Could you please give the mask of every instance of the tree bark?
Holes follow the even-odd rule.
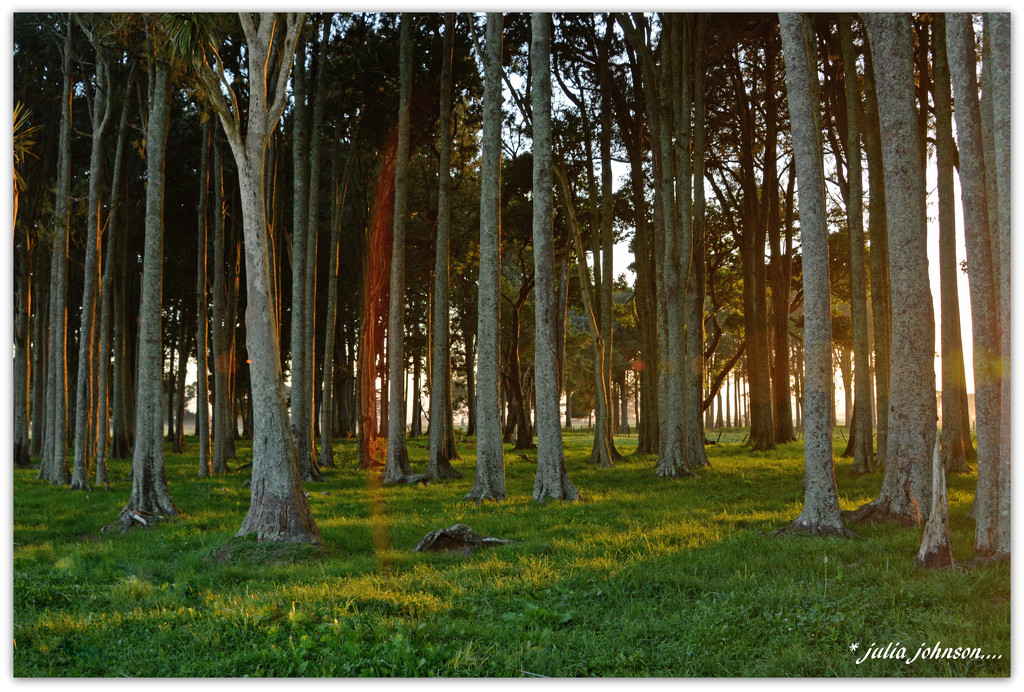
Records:
[[[1009,533],[1009,528],[1000,526],[1000,492],[1009,486],[1009,478],[1000,478],[1003,466],[1000,456],[1000,427],[999,328],[995,295],[997,282],[994,270],[991,236],[993,227],[998,229],[1001,219],[990,218],[991,202],[988,195],[999,194],[998,188],[988,179],[982,135],[982,122],[977,92],[974,32],[970,13],[949,13],[947,17],[947,48],[954,98],[960,161],[960,177],[965,226],[972,320],[978,467],[978,483],[973,510],[976,523],[975,550],[978,555],[1004,557],[1009,555],[1009,544],[1000,544],[1001,532]]]
[[[439,172],[437,234],[435,245],[434,286],[432,325],[433,330],[430,398],[429,459],[426,475],[431,479],[463,477],[451,465],[450,456],[453,449],[448,449],[448,421],[451,414],[450,397],[451,362],[450,357],[449,238],[451,222],[451,192],[452,67],[455,17],[453,13],[445,13],[439,96],[440,107],[439,120]]]
[[[956,253],[954,190],[954,158],[955,144],[952,131],[952,100],[950,76],[946,50],[946,13],[937,13],[935,17],[933,49],[934,62],[933,97],[935,106],[938,200],[941,338],[942,396],[941,453],[944,469],[962,474],[969,471],[963,433],[965,426],[961,414],[961,398],[966,392],[959,309],[958,272]],[[968,425],[967,445],[971,444]]]
[[[481,149],[480,258],[479,266],[477,343],[478,355],[476,404],[477,464],[474,486],[465,497],[479,503],[485,500],[504,500],[506,496],[503,451],[501,438],[499,385],[500,331],[500,182],[502,106],[501,57],[503,17],[501,13],[487,13],[486,44],[481,56],[484,66],[483,131]]]
[[[70,13],[67,19],[67,32],[63,52],[63,86],[58,151],[58,165],[54,220],[54,239],[51,262],[49,315],[50,319],[45,414],[47,420],[38,478],[53,484],[68,485],[66,396],[67,268],[68,242],[70,219],[70,163],[71,155],[70,138],[72,123],[71,100],[71,60],[73,27]]]
[[[135,512],[174,516],[180,513],[171,498],[165,475],[161,407],[162,352],[161,303],[163,270],[164,169],[170,110],[170,66],[158,53],[150,66],[149,111],[146,136],[147,182],[142,286],[139,313],[139,342],[137,362],[136,431],[132,468],[132,488],[128,502],[121,512],[122,516]]]
[[[890,379],[891,303],[889,267],[886,192],[882,156],[881,127],[879,122],[873,65],[869,37],[865,36],[865,62],[864,85],[865,102],[863,130],[868,169],[869,204],[870,274],[874,346],[876,446],[876,461],[887,459]]]
[[[839,19],[840,35],[844,73],[847,133],[846,150],[847,175],[849,187],[847,218],[850,241],[850,295],[854,345],[854,386],[857,405],[853,409],[857,431],[855,440],[851,428],[851,439],[854,443],[853,458],[853,473],[869,473],[875,470],[872,428],[872,406],[873,396],[870,369],[867,315],[867,297],[863,226],[862,177],[861,152],[859,122],[860,100],[850,15],[841,15]]]
[[[405,326],[405,245],[410,141],[409,108],[412,75],[413,21],[411,14],[405,11],[401,16],[400,31],[400,74],[397,151],[395,169],[395,184],[390,286],[390,304],[387,339],[389,373],[388,430],[387,451],[382,480],[385,484],[401,483],[411,474],[406,439],[405,357],[404,352]]]
[[[832,396],[831,324],[828,243],[820,117],[817,113],[817,62],[809,59],[816,54],[814,29],[809,16],[792,13],[779,13],[780,29],[786,66],[786,77],[795,162],[799,184],[804,296],[804,346],[806,354],[805,427],[805,494],[803,510],[789,527],[790,531],[814,534],[851,535],[841,522],[834,470],[830,408]]]
[[[196,432],[199,442],[199,462],[198,477],[205,477],[211,474],[210,454],[208,352],[208,331],[209,327],[207,281],[208,209],[210,123],[203,124],[202,135],[200,176],[200,187],[197,205],[197,214],[198,218],[196,300],[197,309],[196,330],[197,386],[196,421]]]
[[[536,342],[535,346],[536,388],[536,411],[538,446],[538,460],[532,501],[561,500],[578,500],[580,495],[566,473],[560,423],[559,406],[556,324],[558,302],[555,291],[554,271],[553,203],[551,157],[551,73],[550,62],[551,40],[551,15],[547,13],[532,13],[530,54],[532,79],[531,94],[533,121],[533,241],[534,253]]]
[[[930,457],[936,431],[936,407],[934,367],[934,321],[931,295],[927,277],[926,220],[921,198],[925,194],[924,173],[920,164],[914,93],[913,43],[909,15],[892,13],[868,13],[863,16],[870,40],[876,81],[885,182],[892,306],[892,344],[887,456],[881,492],[875,500],[859,508],[853,515],[855,520],[888,520],[916,524],[926,519],[930,506],[931,480]]]

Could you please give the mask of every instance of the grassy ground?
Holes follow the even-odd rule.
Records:
[[[167,455],[171,493],[187,518],[125,535],[101,532],[128,499],[127,461],[111,462],[112,491],[75,492],[43,486],[30,470],[14,470],[14,675],[19,676],[527,676],[1006,676],[1010,670],[1010,590],[1007,564],[927,573],[914,568],[918,529],[861,525],[859,541],[772,535],[797,516],[802,503],[802,443],[755,455],[739,444],[742,433],[726,434],[709,452],[713,466],[696,479],[668,482],[654,477],[654,459],[631,459],[608,471],[588,466],[589,436],[566,434],[567,467],[587,502],[531,504],[535,454],[507,451],[508,502],[478,506],[460,501],[472,484],[474,446],[461,444],[463,480],[434,485],[377,489],[353,465],[354,445],[338,443],[340,468],[306,489],[325,542],[321,548],[271,546],[233,537],[248,506],[247,471],[198,481],[195,455]],[[411,554],[410,549],[428,530],[465,522],[481,533],[520,541],[469,556]],[[976,477],[949,477],[955,555],[970,561],[974,522],[967,517]],[[904,646],[907,659],[939,640],[943,647],[969,646],[1003,658],[959,660],[859,660],[872,644]],[[876,495],[882,477],[851,478],[849,460],[838,460],[837,477],[842,507],[852,509]],[[426,438],[410,442],[414,471],[426,466]],[[619,438],[619,449],[632,450],[635,439]]]

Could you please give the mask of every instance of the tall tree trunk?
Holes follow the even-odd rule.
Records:
[[[395,169],[395,183],[390,285],[390,303],[387,338],[389,374],[388,431],[388,445],[382,479],[385,484],[401,483],[407,480],[411,473],[406,442],[405,359],[404,352],[405,328],[405,245],[410,141],[409,108],[412,74],[413,17],[406,11],[400,17],[400,76],[397,151]]]
[[[881,129],[889,244],[889,264],[892,304],[892,342],[888,442],[882,489],[877,499],[855,511],[855,520],[877,519],[919,524],[930,509],[931,477],[931,453],[936,431],[936,407],[934,367],[934,321],[931,295],[927,277],[926,220],[920,198],[925,194],[924,173],[920,165],[914,94],[913,43],[909,15],[892,13],[868,13],[863,16],[870,40],[877,87],[878,111]]]
[[[164,202],[164,169],[170,110],[170,66],[158,53],[150,67],[149,111],[146,135],[147,183],[142,286],[139,313],[139,336],[135,425],[136,433],[132,466],[132,487],[129,499],[122,511],[122,516],[143,512],[156,515],[178,515],[179,511],[171,498],[165,475],[161,407],[162,333],[161,322]]]
[[[30,256],[28,251],[29,237],[27,231],[19,234],[15,225],[15,292],[14,341],[15,353],[13,374],[14,412],[13,435],[14,445],[13,463],[19,467],[27,467],[31,465],[29,450],[29,429],[30,401],[29,380],[30,340],[29,329],[31,306],[31,278]],[[37,343],[31,346],[38,349],[41,346]]]
[[[686,362],[684,372],[685,455],[688,467],[692,469],[710,465],[705,452],[705,432],[702,426],[703,390],[705,375],[704,348],[704,313],[706,276],[705,233],[705,210],[706,206],[704,189],[705,145],[705,97],[704,90],[705,58],[704,41],[707,18],[702,14],[696,18],[692,43],[693,61],[692,73],[694,77],[693,94],[692,180],[689,184],[693,201],[693,211],[691,251],[683,301],[684,305],[685,333],[684,340]],[[684,197],[683,214],[688,211]],[[684,113],[684,119],[689,121],[689,111]],[[684,46],[683,51],[691,51],[691,46]]]
[[[188,333],[190,317],[183,309],[181,315],[181,332],[178,345],[178,365],[176,373],[177,380],[175,389],[177,393],[174,403],[176,411],[175,415],[176,425],[173,432],[172,451],[181,454],[184,450],[183,442],[184,430],[184,415],[186,394],[185,389],[185,379],[187,364],[191,350]]]
[[[198,235],[197,239],[196,322],[197,395],[196,414],[196,433],[199,439],[199,477],[205,477],[211,474],[210,455],[208,349],[208,331],[209,330],[207,280],[208,211],[210,123],[203,124],[202,135],[200,177],[200,187],[197,205],[197,223]]]
[[[886,194],[882,155],[881,127],[879,121],[873,64],[869,38],[865,36],[865,62],[864,85],[865,102],[863,130],[868,169],[869,203],[868,231],[871,245],[870,262],[870,276],[874,343],[876,432],[876,460],[887,459],[890,379],[890,346],[892,330]]]
[[[805,494],[803,510],[790,526],[788,530],[814,534],[849,535],[840,518],[834,468],[830,414],[832,358],[828,242],[821,135],[821,120],[816,112],[817,96],[817,62],[809,59],[817,50],[811,17],[794,13],[780,13],[780,30],[786,66],[786,78],[796,169],[800,184],[799,197],[802,244],[804,300],[804,347],[806,351],[805,434]]]
[[[449,238],[451,219],[450,191],[451,187],[452,65],[455,17],[453,13],[445,13],[439,97],[440,103],[438,144],[439,148],[439,176],[437,233],[435,245],[432,354],[430,395],[429,460],[426,475],[431,479],[463,477],[450,464],[450,455],[453,449],[448,449],[448,421],[451,414],[450,397],[451,364],[450,357]]]
[[[933,96],[935,108],[938,198],[941,339],[942,395],[941,453],[944,470],[962,473],[969,472],[963,432],[965,427],[961,414],[961,398],[966,392],[959,309],[958,274],[956,255],[954,181],[954,143],[952,129],[952,100],[950,76],[946,50],[946,13],[937,13],[935,17],[933,49],[934,63]],[[965,444],[971,445],[969,432]]]
[[[33,272],[40,280],[31,283],[30,287],[34,298],[30,323],[32,324],[31,345],[30,382],[30,426],[29,451],[30,457],[40,457],[43,448],[44,428],[47,421],[46,414],[46,400],[48,349],[48,286],[41,278],[48,272],[41,260],[46,249],[44,244],[39,244],[33,254],[33,263],[39,263]]]
[[[304,391],[306,398],[306,412],[311,468],[314,476],[324,477],[320,472],[316,447],[317,423],[317,398],[318,388],[313,385],[316,379],[316,318],[316,306],[317,258],[320,204],[321,150],[321,137],[326,97],[324,93],[327,41],[330,26],[324,24],[318,39],[314,92],[309,99],[313,102],[313,117],[307,145],[309,156],[308,196],[307,211],[306,274],[303,323],[304,333],[303,345],[307,352],[305,360]]]
[[[476,436],[477,430],[476,421],[477,401],[475,376],[476,372],[475,335],[472,331],[468,331],[464,335],[466,352],[465,365],[467,385],[467,436]]]
[[[257,24],[252,14],[239,14],[246,40],[249,82],[246,135],[241,134],[240,113],[234,112],[217,89],[209,88],[232,150],[238,171],[246,266],[246,330],[253,431],[253,458],[251,484],[251,504],[238,532],[239,536],[254,533],[259,541],[318,542],[320,536],[303,489],[298,454],[290,427],[282,374],[276,310],[272,294],[267,239],[265,197],[265,156],[270,135],[284,108],[286,83],[302,21],[302,14],[286,14],[284,40],[274,41],[280,18],[272,13],[262,13]],[[207,86],[216,85],[218,75],[212,70],[199,70]],[[272,51],[281,55],[274,71],[265,68]]]
[[[321,425],[321,444],[319,466],[326,468],[335,467],[332,435],[334,403],[334,371],[338,292],[337,290],[341,226],[343,222],[347,187],[359,131],[360,115],[357,113],[350,137],[349,148],[345,161],[344,171],[340,180],[337,176],[337,162],[339,158],[339,152],[335,152],[333,180],[334,198],[333,202],[335,219],[332,223],[330,234],[330,252],[328,257],[327,308],[325,323],[325,331],[322,390]],[[346,357],[345,364],[347,369],[350,360]],[[342,408],[347,403],[343,399]]]
[[[476,475],[473,487],[466,497],[479,503],[486,499],[499,501],[506,499],[503,451],[501,438],[499,385],[500,359],[500,183],[502,107],[501,60],[503,15],[491,12],[487,14],[486,43],[481,56],[484,67],[483,129],[481,155],[480,250],[477,311],[478,377],[476,397],[477,455]]]
[[[307,359],[310,355],[306,322],[306,287],[311,273],[307,264],[309,186],[310,173],[308,119],[306,101],[306,58],[304,42],[296,48],[292,79],[294,99],[293,130],[293,200],[292,239],[291,380],[290,413],[291,429],[296,445],[303,481],[324,480],[317,467],[312,448]]]
[[[211,332],[214,362],[213,452],[211,470],[215,474],[228,473],[227,458],[234,458],[229,381],[232,364],[230,333],[228,322],[226,262],[223,186],[223,171],[220,146],[215,138],[213,142],[213,225],[214,229],[213,252],[213,280],[212,293],[213,323]]]
[[[953,90],[960,159],[960,181],[965,224],[972,321],[978,466],[978,481],[973,511],[976,522],[975,550],[979,555],[1007,557],[1010,544],[1002,542],[1001,532],[1009,532],[1009,527],[1002,527],[999,504],[1003,485],[1008,489],[1009,479],[1000,477],[1003,465],[1000,455],[1000,430],[999,327],[995,294],[997,281],[994,269],[991,235],[993,227],[998,229],[1002,219],[991,217],[992,204],[988,195],[999,195],[999,189],[988,179],[982,135],[982,120],[977,95],[974,31],[970,13],[950,13],[947,17],[947,52]]]
[[[579,500],[579,494],[566,472],[564,458],[559,411],[556,323],[558,302],[555,292],[554,270],[553,203],[551,157],[551,15],[547,13],[532,13],[530,54],[532,79],[531,94],[533,121],[533,240],[534,253],[536,345],[535,349],[538,458],[532,501],[542,502],[548,499],[565,500]]]
[[[70,210],[69,206],[71,153],[70,140],[72,122],[71,101],[71,86],[72,20],[69,12],[67,20],[67,32],[63,52],[63,86],[58,151],[58,165],[54,220],[54,236],[51,265],[49,315],[50,320],[45,413],[47,420],[38,478],[53,484],[68,485],[66,395],[67,263]]]
[[[860,98],[852,33],[852,17],[842,14],[839,19],[840,38],[844,70],[847,133],[846,150],[847,176],[849,183],[849,197],[847,205],[847,218],[850,240],[850,294],[854,347],[854,384],[856,403],[853,411],[856,438],[851,427],[854,460],[853,473],[869,473],[875,470],[872,428],[872,390],[867,313],[867,295],[863,224],[862,175],[860,135]]]
[[[991,71],[985,89],[992,93],[994,155],[993,180],[987,180],[997,195],[997,221],[989,232],[998,236],[999,256],[994,265],[993,283],[1001,287],[998,294],[1000,415],[999,420],[999,460],[996,487],[995,513],[998,518],[985,550],[994,542],[991,552],[996,557],[1008,559],[1011,545],[1010,484],[1011,477],[1010,462],[1012,449],[1011,418],[1011,402],[1012,394],[1010,366],[1011,350],[1011,276],[1010,272],[1011,224],[1011,80],[1010,69],[1011,55],[1010,14],[1005,12],[985,14],[985,19],[991,46],[987,53]]]

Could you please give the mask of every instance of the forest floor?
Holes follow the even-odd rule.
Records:
[[[275,546],[233,537],[249,505],[248,470],[197,480],[196,438],[187,439],[188,454],[166,456],[171,495],[186,516],[146,530],[100,532],[115,521],[130,492],[128,459],[110,462],[110,491],[74,492],[41,484],[32,470],[15,468],[13,498],[13,674],[22,676],[1007,676],[1010,671],[1010,572],[1007,564],[925,572],[914,566],[920,530],[886,525],[855,526],[859,540],[774,535],[797,516],[802,504],[802,442],[785,445],[775,452],[751,453],[737,430],[708,448],[712,466],[693,478],[671,482],[654,477],[654,458],[629,458],[612,470],[589,466],[590,435],[566,433],[566,466],[585,503],[531,503],[536,453],[505,451],[509,501],[479,506],[461,500],[474,481],[474,447],[469,439],[459,445],[462,480],[382,489],[354,465],[354,442],[337,443],[338,468],[327,470],[327,482],[305,485],[324,541],[322,546]],[[518,541],[468,555],[411,553],[411,549],[429,530],[465,522],[481,534]],[[965,564],[972,560],[974,523],[968,516],[976,475],[948,476],[954,555]],[[851,460],[836,459],[841,507],[851,510],[876,496],[882,476],[850,477]],[[986,658],[959,660],[913,658],[921,645],[978,648]],[[427,438],[409,441],[413,470],[425,468]],[[890,657],[857,661],[888,644]],[[620,451],[631,452],[636,438],[616,438]],[[235,467],[249,461],[243,440]]]

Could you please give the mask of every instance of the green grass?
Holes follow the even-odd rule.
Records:
[[[769,453],[751,453],[732,432],[708,450],[713,466],[692,480],[667,481],[654,477],[654,459],[631,459],[608,471],[587,465],[591,438],[572,432],[565,435],[567,466],[586,503],[531,503],[535,454],[506,451],[508,502],[478,506],[461,501],[473,482],[474,446],[461,444],[463,480],[425,486],[371,489],[367,474],[353,468],[354,444],[338,443],[339,468],[306,489],[324,540],[322,548],[268,545],[233,537],[248,506],[247,471],[199,480],[195,455],[166,455],[172,495],[187,517],[124,535],[99,530],[116,519],[129,494],[128,461],[111,461],[111,491],[73,492],[36,482],[32,470],[14,470],[14,675],[19,676],[808,676],[1007,676],[1010,671],[1009,565],[923,572],[913,565],[920,531],[892,526],[859,526],[860,540],[772,535],[798,515],[802,505],[802,443],[791,444]],[[519,543],[466,556],[412,554],[411,549],[427,531],[458,522]],[[901,642],[911,658],[921,643],[977,647],[1002,659],[935,661],[858,660],[870,645]],[[957,560],[971,560],[974,522],[967,517],[976,478],[950,475],[951,523]],[[839,460],[837,474],[841,505],[849,510],[876,496],[882,476],[849,477],[850,460]],[[414,471],[426,466],[426,437],[409,442]],[[636,439],[619,438],[619,449],[631,451]]]

